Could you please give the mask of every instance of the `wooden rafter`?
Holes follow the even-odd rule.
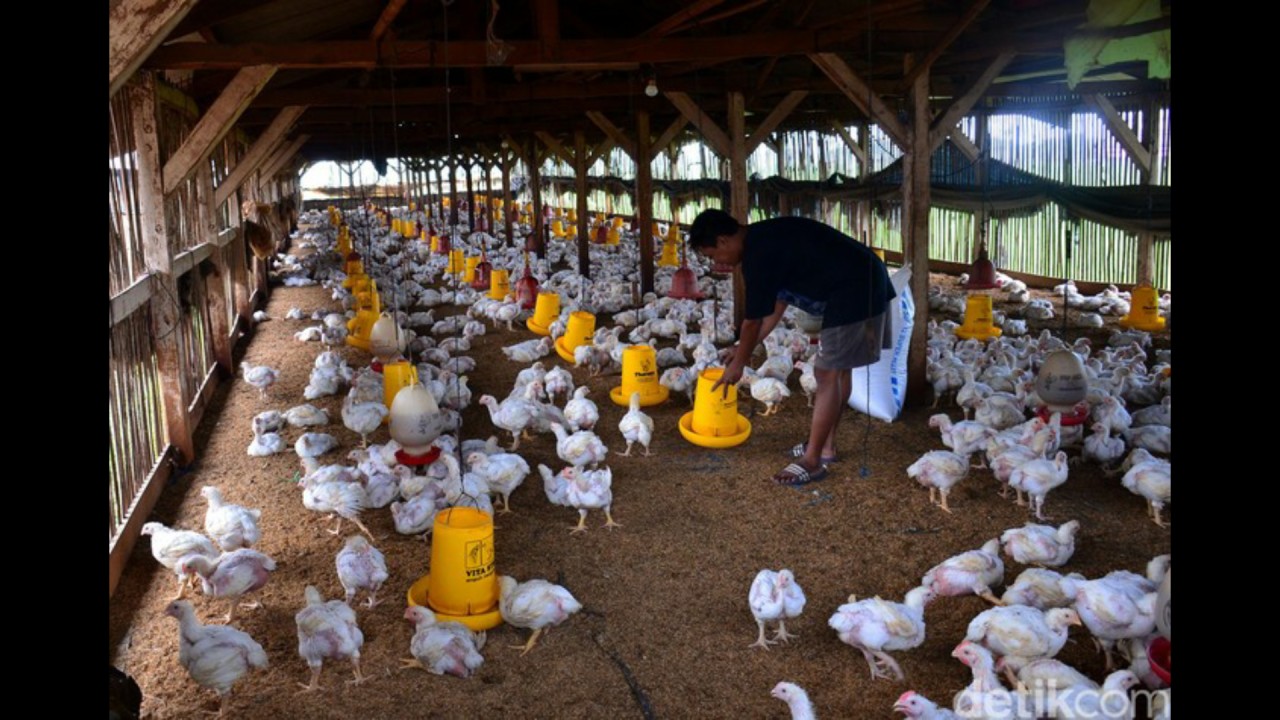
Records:
[[[957,125],[952,128],[947,135],[960,151],[968,159],[975,162],[979,160],[981,153],[980,149],[971,141]]]
[[[847,130],[842,123],[833,118],[830,122],[831,126],[841,138],[851,153],[858,159],[860,166],[866,167],[867,161],[866,152],[858,143]]]
[[[938,44],[933,47],[920,63],[916,64],[905,76],[899,87],[900,92],[905,93],[911,88],[920,74],[931,68],[933,64],[960,35],[964,32],[989,4],[991,0],[973,0],[968,9],[955,25],[951,27]]]
[[[290,129],[306,110],[306,106],[294,106],[282,109],[273,121],[261,134],[224,180],[216,187],[214,198],[214,206],[219,207],[239,188],[281,142]]]
[[[615,125],[602,113],[595,111],[588,111],[585,115],[610,138],[613,144],[622,149],[634,159],[636,155],[635,145],[620,128]]]
[[[930,148],[936,149],[950,132],[965,115],[969,113],[993,82],[1017,54],[1007,50],[999,54],[967,90],[959,97],[932,123],[929,134]]]
[[[538,36],[541,41],[547,44],[552,51],[560,41],[559,0],[535,0],[533,7]]]
[[[668,146],[673,142],[675,138],[684,128],[689,122],[687,118],[680,114],[653,143],[650,148],[650,161],[657,157],[658,153],[665,151]]]
[[[809,55],[810,60],[816,65],[830,78],[846,97],[850,100],[865,114],[872,118],[900,148],[907,148],[909,141],[906,128],[878,95],[870,92],[869,87],[842,59],[833,53],[814,53]]]
[[[596,162],[612,150],[617,145],[612,138],[606,137],[591,151],[587,159],[586,164],[588,168],[592,167]]]
[[[507,143],[509,148],[515,153],[517,157],[524,157],[525,155],[523,144],[519,142],[512,136],[508,133],[504,133],[502,137]]]
[[[376,22],[370,34],[370,39],[376,43],[381,40],[396,18],[406,4],[406,0],[390,0]]]
[[[260,177],[264,183],[268,182],[284,169],[288,163],[296,157],[298,152],[309,139],[310,135],[302,134],[292,141],[285,145],[273,162],[264,165],[260,172]]]
[[[1087,104],[1099,112],[1112,132],[1116,137],[1129,155],[1144,173],[1150,173],[1151,167],[1151,154],[1138,137],[1124,120],[1111,102],[1104,96],[1094,94],[1084,95]]]
[[[539,130],[535,132],[535,136],[540,140],[554,153],[568,165],[575,165],[575,154],[569,151],[553,136],[547,132]]]
[[[721,157],[730,157],[732,150],[731,137],[715,123],[690,96],[682,92],[669,91],[663,93],[667,98],[681,113],[685,118],[697,128],[705,141]]]
[[[749,136],[746,142],[746,153],[750,156],[759,146],[780,123],[788,117],[809,93],[801,89],[790,93],[781,101],[773,109]]]
[[[271,66],[257,66],[241,69],[197,123],[181,146],[166,162],[163,173],[165,194],[171,193],[194,171],[198,163],[207,158],[214,146],[222,140],[252,101],[276,72],[276,68]]]
[[[109,44],[110,96],[116,93],[196,4],[197,0],[120,0],[111,5],[109,12]]]
[[[640,35],[644,38],[655,38],[664,36],[693,19],[724,2],[724,0],[697,0],[686,7],[669,16]]]

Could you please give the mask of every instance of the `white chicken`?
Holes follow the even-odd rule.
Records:
[[[1001,599],[1003,605],[1024,605],[1037,608],[1043,611],[1060,607],[1069,607],[1074,601],[1074,597],[1068,597],[1060,587],[1064,576],[1054,571],[1041,568],[1028,568],[1018,575],[1012,584],[1008,585]],[[1085,577],[1073,572],[1068,577],[1083,581]]]
[[[495,427],[512,433],[513,442],[508,451],[515,451],[519,447],[520,437],[534,420],[537,409],[524,399],[517,397],[509,398],[499,403],[493,396],[488,394],[480,396],[479,403],[488,409],[491,421]]]
[[[1150,518],[1160,527],[1169,527],[1162,517],[1162,509],[1171,499],[1171,462],[1150,456],[1145,450],[1139,449],[1132,452],[1125,463],[1130,465],[1121,482],[1123,487],[1147,500]]]
[[[571,373],[563,367],[556,366],[547,372],[543,380],[544,388],[551,402],[558,402],[557,398],[563,395],[566,400],[574,394],[575,386]]]
[[[485,481],[491,493],[499,493],[503,498],[503,507],[500,513],[509,513],[509,495],[523,483],[530,471],[529,465],[521,456],[510,453],[500,453],[489,455],[482,452],[473,452],[467,456],[466,460],[472,472],[478,475]]]
[[[414,623],[416,628],[410,644],[410,651],[413,657],[402,660],[402,669],[416,667],[438,675],[448,674],[463,678],[469,677],[483,665],[483,657],[479,651],[484,647],[486,636],[484,632],[474,633],[461,623],[450,621],[437,621],[434,613],[428,608],[414,605],[407,608],[404,613],[404,618]]]
[[[946,500],[951,488],[967,476],[970,468],[969,456],[947,451],[929,451],[907,468],[907,474],[929,489],[930,502],[939,505],[942,510],[951,513]],[[935,496],[940,492],[941,498],[940,504]]]
[[[565,462],[578,468],[589,464],[594,468],[607,459],[607,448],[601,439],[594,433],[589,430],[582,430],[569,434],[560,423],[552,423],[551,428],[557,438],[557,455]]]
[[[503,620],[515,627],[534,630],[524,646],[512,646],[522,648],[522,656],[530,651],[535,645],[539,637],[548,629],[559,625],[584,606],[566,589],[545,580],[535,579],[521,583],[511,576],[500,575],[498,579],[499,585],[499,607]]]
[[[774,378],[757,375],[754,369],[746,368],[740,382],[748,387],[752,398],[764,404],[765,409],[761,416],[769,416],[777,413],[780,409],[781,403],[790,396],[790,392],[785,383]]]
[[[428,484],[423,491],[413,495],[403,502],[393,502],[390,506],[395,529],[398,533],[408,535],[420,535],[425,542],[427,533],[431,530],[436,512],[446,506],[443,493],[436,484]]]
[[[332,435],[325,433],[309,433],[302,434],[295,443],[295,452],[301,458],[315,458],[325,454],[337,448],[339,444]]]
[[[588,386],[584,385],[577,388],[573,394],[573,398],[568,401],[564,408],[565,419],[569,423],[569,427],[576,431],[593,429],[599,418],[598,406],[591,400],[586,397],[590,390]]]
[[[260,394],[260,399],[265,401],[267,397],[267,389],[276,382],[279,376],[279,371],[266,365],[253,366],[245,360],[240,366],[244,380],[257,389]]]
[[[546,337],[538,339],[525,341],[501,348],[504,355],[510,360],[521,363],[530,363],[550,354],[553,341]]]
[[[578,524],[570,529],[573,534],[588,531],[585,524],[589,509],[602,509],[606,516],[605,528],[622,527],[611,517],[612,493],[611,489],[612,475],[610,468],[588,471],[581,467],[572,465],[563,470],[561,474],[566,478],[565,495],[565,504],[578,509],[580,517]]]
[[[980,550],[966,552],[948,559],[930,569],[922,578],[921,585],[930,589],[939,596],[954,596],[975,594],[997,605],[1002,604],[992,593],[990,587],[1002,583],[1004,568],[1000,555],[1000,541],[996,537],[985,543]]]
[[[288,451],[288,444],[277,432],[266,432],[261,434],[255,434],[253,439],[247,448],[247,454],[252,457],[265,457]]]
[[[383,421],[389,414],[389,409],[382,401],[370,402],[355,402],[350,393],[344,400],[341,411],[344,427],[360,435],[362,448],[368,448],[368,435],[374,432],[381,426]]]
[[[817,389],[817,382],[812,361],[796,361],[794,367],[801,372],[799,379],[800,386],[806,397],[808,407],[813,407],[813,402]]]
[[[849,596],[847,603],[840,606],[828,621],[829,626],[836,630],[841,641],[861,651],[868,664],[872,679],[879,678],[904,680],[902,669],[887,652],[918,647],[925,639],[924,607],[938,595],[928,587],[918,587],[907,593],[902,604],[875,597],[858,601],[854,595]]]
[[[312,670],[309,684],[298,683],[308,692],[319,689],[319,680],[324,660],[351,660],[355,677],[350,683],[357,684],[367,680],[360,670],[360,650],[365,638],[357,624],[356,615],[349,605],[337,599],[325,602],[319,590],[314,585],[307,585],[304,592],[306,606],[295,615],[298,638],[298,652]]]
[[[988,443],[997,433],[997,429],[972,421],[964,421],[953,423],[946,414],[940,413],[930,416],[928,423],[930,428],[940,428],[942,442],[957,454],[967,456],[984,451]],[[978,468],[985,468],[985,456],[980,454]]]
[[[898,698],[893,707],[894,711],[903,713],[905,717],[915,720],[954,720],[958,717],[951,709],[941,708],[928,698],[913,691],[908,691]]]
[[[786,703],[791,713],[792,720],[816,720],[812,704],[806,691],[794,683],[788,682],[780,682],[771,690],[771,696]]]
[[[1060,567],[1068,561],[1074,552],[1075,546],[1075,536],[1081,525],[1078,521],[1072,520],[1055,529],[1050,526],[1028,523],[1023,527],[1006,530],[1000,538],[1006,554],[1020,564],[1053,567]]]
[[[362,535],[356,534],[347,537],[343,548],[335,557],[336,567],[339,580],[345,591],[345,601],[349,606],[359,590],[367,591],[369,595],[364,604],[369,608],[376,607],[379,603],[375,596],[389,576],[384,555]]]
[[[1014,444],[1000,447],[993,453],[989,448],[987,455],[993,475],[1001,485],[1000,494],[1002,498],[1008,498],[1009,480],[1013,471],[1023,464],[1032,460],[1043,459],[1041,454],[1024,445]]]
[[[222,550],[228,552],[244,547],[251,547],[261,539],[261,532],[257,524],[262,512],[258,509],[250,509],[224,501],[218,488],[214,486],[206,486],[200,491],[208,506],[205,514],[204,525],[206,533],[218,543]]]
[[[294,427],[308,427],[325,425],[329,423],[328,411],[318,408],[308,403],[293,407],[284,413],[284,417],[288,424]]]
[[[1057,607],[1046,612],[1028,606],[1016,605],[991,608],[980,613],[969,623],[966,636],[968,641],[983,645],[995,655],[1002,656],[1004,668],[1012,684],[1016,684],[1015,673],[1024,665],[1036,659],[1055,657],[1067,640],[1069,626],[1082,624],[1075,610]]]
[[[1171,454],[1171,427],[1160,425],[1147,425],[1141,427],[1128,429],[1124,434],[1126,440],[1130,447],[1146,449],[1151,452],[1165,454]]]
[[[994,671],[994,660],[992,654],[985,647],[965,640],[950,653],[971,669],[972,679],[969,685],[956,696],[953,706],[958,717],[971,718],[982,718],[986,720],[1019,720],[1032,718],[1025,706],[1016,696],[1005,688]]]
[[[652,438],[654,423],[652,419],[640,410],[640,392],[631,393],[629,411],[625,413],[619,423],[619,429],[627,443],[626,451],[620,454],[628,457],[633,444],[639,442],[643,447],[645,457],[650,455],[649,446]]]
[[[692,395],[696,378],[694,374],[688,368],[675,367],[664,370],[659,379],[659,384],[672,392],[684,393],[692,403]]]
[[[538,464],[538,470],[543,479],[544,492],[549,502],[555,505],[568,506],[567,493],[569,481],[563,471],[554,474],[549,467],[543,464]]]
[[[245,632],[224,625],[203,625],[197,620],[193,607],[188,601],[170,602],[164,613],[179,620],[179,662],[199,685],[216,692],[220,701],[219,716],[225,714],[232,686],[252,669],[265,669],[268,665],[268,658],[262,647]]]
[[[777,571],[762,569],[756,576],[750,588],[748,600],[751,611],[758,625],[759,632],[757,641],[750,646],[768,649],[768,645],[780,642],[787,642],[798,635],[785,631],[785,620],[798,617],[803,610],[806,600],[803,590],[795,580],[794,575],[788,568]],[[766,624],[775,620],[779,625],[772,640],[765,638]]]
[[[178,571],[179,562],[188,555],[201,555],[211,559],[216,559],[220,553],[213,541],[198,532],[169,528],[158,522],[149,522],[144,524],[140,531],[141,535],[151,537],[151,551],[154,558],[167,569],[174,570],[178,581],[178,594],[172,599],[181,599],[184,595],[187,584],[194,578],[194,573]]]
[[[358,482],[347,482],[342,480],[324,481],[316,477],[314,473],[310,473],[299,482],[303,492],[303,504],[307,509],[328,514],[329,517],[338,516],[337,522],[334,528],[328,530],[329,534],[336,535],[340,533],[343,519],[349,520],[372,539],[372,534],[359,518],[359,513],[369,507],[369,501],[366,489]]]
[[[230,599],[231,605],[225,621],[229,623],[233,620],[239,597],[264,587],[276,565],[275,561],[267,555],[248,548],[242,548],[231,552],[227,552],[212,560],[202,555],[188,555],[179,562],[178,568],[181,573],[197,573],[202,581],[202,591],[206,596]],[[259,602],[246,604],[246,608],[259,607]]]
[[[267,433],[275,433],[284,427],[284,416],[280,411],[272,410],[268,410],[255,415],[252,421],[252,430],[255,435],[259,435]]]
[[[1145,637],[1154,631],[1156,593],[1127,581],[1126,577],[1118,577],[1113,574],[1096,580],[1078,580],[1068,577],[1061,580],[1061,588],[1066,595],[1074,598],[1074,608],[1105,654],[1107,671],[1115,669],[1112,651],[1118,641]]]
[[[1046,520],[1042,512],[1043,505],[1049,491],[1065,483],[1068,475],[1068,464],[1066,452],[1058,451],[1052,461],[1045,459],[1035,459],[1022,464],[1011,473],[1009,484],[1018,494],[1018,504],[1023,505],[1021,494],[1024,490],[1030,497],[1030,506],[1039,520]]]
[[[1151,425],[1162,425],[1171,428],[1171,396],[1165,396],[1158,404],[1135,411],[1131,415],[1131,427],[1135,428]]]
[[[1126,447],[1123,437],[1112,437],[1110,433],[1110,426],[1104,423],[1095,423],[1092,427],[1092,434],[1085,438],[1082,451],[1082,457],[1097,463],[1105,468],[1109,467],[1124,456]]]

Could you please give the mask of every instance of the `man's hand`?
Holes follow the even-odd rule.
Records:
[[[728,365],[719,379],[713,385],[711,389],[713,393],[723,386],[723,398],[727,399],[729,386],[737,384],[743,375],[743,365],[735,360]]]
[[[726,365],[731,362],[737,351],[737,345],[720,349],[718,352],[718,358],[721,363]]]

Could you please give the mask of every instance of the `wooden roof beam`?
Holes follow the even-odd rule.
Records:
[[[262,183],[268,182],[284,169],[289,162],[295,158],[302,147],[309,140],[310,136],[306,134],[302,134],[278,151],[274,160],[264,164],[259,174]]]
[[[641,34],[641,38],[655,38],[664,37],[678,28],[724,2],[724,0],[697,0],[686,7],[661,21]]]
[[[804,98],[808,96],[808,91],[798,90],[790,93],[775,107],[748,137],[746,143],[746,155],[752,154],[777,126],[790,115]]]
[[[964,133],[958,125],[952,127],[947,135],[956,146],[958,150],[972,162],[977,162],[981,156],[981,151]]]
[[[1006,51],[999,54],[970,87],[959,97],[930,125],[929,137],[931,150],[939,147],[947,135],[974,106],[1004,69],[1017,55],[1011,51]]]
[[[613,144],[622,149],[635,160],[636,157],[635,146],[622,130],[615,125],[602,113],[595,111],[589,111],[585,114],[593,123],[603,131]]]
[[[599,160],[612,150],[616,145],[615,140],[607,136],[602,142],[598,143],[593,151],[589,155],[586,161],[586,167],[590,168]]]
[[[908,92],[920,74],[930,69],[934,63],[950,46],[976,19],[989,4],[991,0],[973,0],[968,9],[955,25],[951,27],[938,44],[933,47],[925,57],[908,71],[899,86],[900,93],[904,94]]]
[[[1094,94],[1084,95],[1087,104],[1098,112],[1103,118],[1111,131],[1117,138],[1128,154],[1144,173],[1151,173],[1151,154],[1138,137],[1124,120],[1111,102],[1104,96]]]
[[[650,157],[647,159],[651,162],[658,154],[665,151],[688,123],[688,119],[680,114],[653,143],[650,147]]]
[[[867,157],[865,151],[852,136],[847,130],[842,123],[833,118],[829,121],[832,127],[843,141],[851,153],[858,159],[860,166],[866,167],[867,163]]]
[[[383,37],[405,5],[408,0],[390,0],[375,23],[370,35],[370,39],[376,43],[380,41]]]
[[[567,165],[575,165],[575,157],[573,153],[568,150],[553,136],[547,132],[539,130],[535,132],[535,136],[545,144],[553,153],[564,161]]]
[[[169,195],[196,169],[198,163],[208,157],[214,146],[224,138],[244,111],[277,71],[273,66],[257,66],[241,69],[197,123],[179,149],[170,157],[163,170],[164,192]]]
[[[909,148],[909,138],[905,127],[879,96],[871,92],[868,85],[839,57],[833,53],[815,53],[808,55],[812,62],[816,65],[830,78],[846,97],[865,114],[872,118],[901,149]]]
[[[109,95],[114,95],[138,69],[152,52],[160,45],[195,5],[198,0],[120,0],[111,6],[109,13]]]
[[[263,132],[222,182],[215,189],[214,206],[219,207],[235,192],[262,163],[265,158],[277,147],[292,126],[306,110],[306,106],[291,106],[283,109]]]
[[[697,128],[705,141],[721,157],[726,158],[731,155],[732,144],[728,135],[701,108],[688,94],[681,92],[669,91],[663,93],[667,98],[681,113],[685,118]]]

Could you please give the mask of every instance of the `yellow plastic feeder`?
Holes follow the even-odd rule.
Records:
[[[992,299],[989,295],[975,294],[967,297],[965,318],[963,325],[955,330],[956,336],[962,339],[970,339],[974,338],[985,341],[1002,335],[1002,330],[993,324],[992,307]]]
[[[578,346],[591,343],[595,327],[596,318],[592,313],[581,311],[576,311],[570,314],[565,334],[555,341],[555,348],[558,355],[567,362],[574,363],[574,351]]]
[[[619,230],[615,227],[611,227],[608,231],[606,237],[606,245],[619,245],[621,239]]]
[[[622,358],[622,384],[610,391],[610,398],[616,405],[629,406],[632,392],[640,393],[640,406],[646,407],[662,403],[668,399],[669,389],[659,383],[655,349],[648,345],[634,345],[624,348]]]
[[[701,447],[721,449],[737,446],[746,440],[751,432],[751,425],[748,419],[737,412],[737,387],[729,384],[727,396],[722,387],[712,391],[712,387],[723,374],[724,368],[717,367],[704,370],[698,378],[693,410],[683,415],[679,422],[680,433],[690,442]]]
[[[669,241],[664,241],[658,265],[664,267],[679,267],[678,243]]]
[[[397,361],[383,364],[382,368],[384,388],[384,402],[387,407],[391,407],[397,394],[404,388],[419,382],[417,367],[406,360]],[[383,420],[383,424],[390,424],[390,413]]]
[[[560,299],[557,293],[551,292],[541,292],[537,295],[534,313],[526,322],[526,326],[530,331],[543,336],[549,335],[549,326],[559,314],[560,306]]]
[[[1131,298],[1131,309],[1128,315],[1118,321],[1121,326],[1149,332],[1165,330],[1167,320],[1159,315],[1158,296],[1155,288],[1148,285],[1142,285],[1133,287]]]
[[[358,253],[352,252],[347,255],[344,265],[344,273],[348,276],[346,281],[344,281],[344,287],[349,288],[353,277],[365,275],[362,260]]]
[[[466,256],[464,262],[463,282],[470,284],[474,281],[476,268],[480,260],[480,256]]]
[[[885,251],[881,248],[873,248],[872,251],[882,262],[885,261]]]
[[[563,222],[558,219],[553,221],[551,227],[551,232],[554,237],[559,238],[564,238],[566,235]]]
[[[425,606],[433,612],[438,620],[460,622],[473,631],[484,631],[497,627],[502,621],[499,605],[499,591],[495,566],[495,552],[492,517],[476,508],[457,507],[439,511],[434,520],[430,565],[432,572],[416,581],[408,590],[407,601],[410,606]]]
[[[568,222],[576,224],[578,221],[578,217],[575,209],[570,208],[567,213],[566,218]]]
[[[612,226],[615,230],[621,231],[625,225],[625,219],[621,216],[615,216],[612,220]]]
[[[576,240],[578,236],[578,224],[571,224],[568,228],[566,235],[566,239],[571,240]]]
[[[366,309],[362,309],[357,312],[356,317],[351,320],[348,325],[349,330],[346,340],[346,344],[366,351],[370,351],[370,336],[374,325],[379,318],[379,313]]]
[[[495,269],[491,271],[490,280],[489,298],[497,300],[503,300],[510,292],[509,271],[505,269]]]
[[[465,267],[465,261],[464,252],[461,248],[450,250],[448,264],[446,270],[446,274],[458,274],[463,272]]]
[[[671,222],[668,227],[668,231],[665,237],[665,241],[671,243],[678,243],[680,240],[680,234],[678,222]]]

